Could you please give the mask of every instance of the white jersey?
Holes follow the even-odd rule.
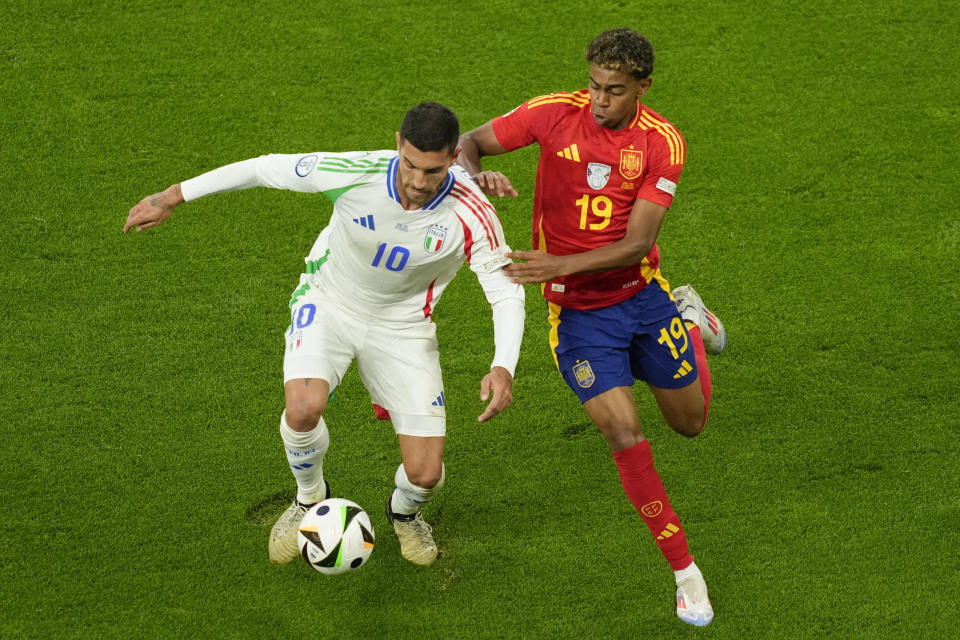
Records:
[[[258,186],[322,193],[335,203],[330,223],[320,234],[306,260],[306,270],[290,304],[311,288],[318,288],[344,308],[367,319],[390,325],[429,322],[440,297],[465,260],[477,275],[488,301],[494,306],[496,354],[494,363],[514,372],[522,329],[523,290],[501,271],[510,261],[501,223],[487,198],[463,169],[454,164],[436,195],[418,211],[404,210],[395,184],[399,158],[396,150],[340,153],[274,154],[228,165],[180,184],[186,202],[210,194]]]

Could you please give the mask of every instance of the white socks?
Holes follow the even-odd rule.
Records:
[[[678,585],[684,580],[692,576],[697,576],[703,579],[702,574],[694,561],[689,566],[681,570],[674,571],[676,583]]]
[[[329,432],[322,417],[315,428],[307,432],[297,432],[290,428],[286,421],[285,412],[281,415],[280,430],[287,458],[298,487],[297,500],[304,504],[310,504],[323,500],[326,496],[325,484],[323,479],[322,462],[330,443]]]
[[[407,477],[403,464],[398,467],[395,477],[396,488],[391,497],[391,511],[398,515],[412,515],[418,512],[422,505],[430,500],[444,484],[445,472],[445,467],[443,468],[439,482],[433,488],[425,489],[412,484]]]

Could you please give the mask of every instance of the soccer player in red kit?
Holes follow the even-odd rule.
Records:
[[[640,101],[652,83],[653,51],[648,40],[629,28],[602,32],[588,47],[589,88],[571,93],[554,93],[534,99],[462,136],[459,160],[488,195],[517,195],[509,180],[499,172],[482,171],[480,157],[500,154],[535,143],[540,146],[533,215],[533,251],[515,251],[509,256],[521,261],[505,269],[519,283],[542,283],[549,310],[549,340],[559,370],[609,444],[625,490],[674,572],[677,586],[677,615],[684,621],[702,627],[714,618],[704,578],[689,552],[686,535],[654,466],[650,446],[641,429],[631,390],[635,378],[647,383],[671,429],[690,437],[700,434],[706,421],[711,388],[706,352],[719,353],[725,347],[726,333],[718,319],[707,310],[691,286],[671,290],[661,271],[656,236],[673,198],[686,156],[685,140],[671,123]]]

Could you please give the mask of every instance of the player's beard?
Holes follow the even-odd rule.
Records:
[[[414,188],[413,184],[403,184],[403,192],[407,201],[412,204],[421,207],[427,203],[435,194],[437,189],[428,187],[421,191]]]

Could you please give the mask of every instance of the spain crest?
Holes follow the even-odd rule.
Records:
[[[424,248],[429,252],[435,253],[440,251],[446,237],[447,231],[446,227],[439,225],[433,225],[427,229],[424,241]]]
[[[633,180],[637,178],[642,174],[643,168],[643,151],[635,149],[621,149],[621,156],[619,170],[621,176],[628,180]]]
[[[595,381],[595,375],[588,360],[584,361],[578,361],[572,369],[576,380],[578,384],[581,388],[590,388]]]

